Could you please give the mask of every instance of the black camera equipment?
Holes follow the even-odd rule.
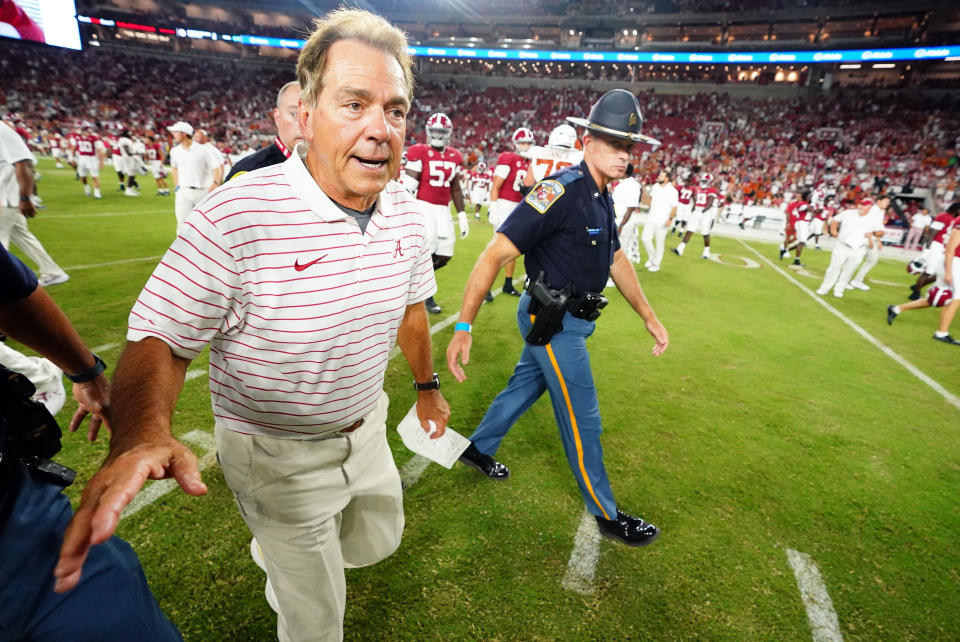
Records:
[[[72,484],[76,473],[69,468],[48,460],[61,450],[61,431],[56,421],[44,405],[31,399],[37,390],[32,382],[23,375],[0,366],[0,461],[5,460],[8,465],[11,459],[18,459],[65,486]]]

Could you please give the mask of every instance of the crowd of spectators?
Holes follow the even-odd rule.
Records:
[[[662,165],[678,169],[680,173],[709,173],[728,184],[745,199],[777,206],[786,194],[805,186],[827,185],[852,198],[888,186],[930,188],[938,205],[956,198],[960,171],[957,155],[960,133],[954,118],[960,98],[850,91],[815,99],[796,99],[788,101],[743,99],[716,92],[687,95],[641,93],[639,98],[646,120],[643,130],[664,143],[655,150],[641,145],[634,162],[641,174],[654,177]],[[509,146],[510,136],[519,125],[533,129],[537,142],[543,145],[552,129],[570,115],[584,116],[599,93],[592,89],[524,89],[506,88],[468,89],[454,83],[427,83],[420,87],[409,130],[411,141],[421,141],[424,122],[431,112],[444,111],[453,118],[455,143],[471,157],[488,163]]]
[[[164,127],[181,119],[205,127],[219,141],[233,145],[254,137],[261,131],[272,132],[274,124],[268,114],[275,103],[277,87],[294,78],[293,67],[285,71],[276,68],[196,60],[190,61],[131,55],[91,48],[79,53],[23,44],[4,44],[0,65],[0,111],[20,114],[37,129],[68,129],[82,122],[92,123],[101,131],[119,131],[124,128],[145,132],[162,132]]]
[[[664,165],[721,177],[755,202],[775,201],[801,185],[831,184],[850,191],[870,191],[878,184],[931,188],[939,201],[955,199],[959,170],[956,153],[960,133],[955,116],[960,100],[956,95],[918,92],[887,93],[848,90],[788,101],[736,98],[717,92],[680,95],[645,92],[638,95],[646,119],[644,131],[663,142],[661,147],[640,149],[634,164],[647,175]],[[95,49],[74,53],[25,44],[5,45],[0,62],[0,114],[14,113],[25,129],[35,132],[70,129],[88,121],[104,133],[128,128],[139,133],[165,133],[164,127],[181,119],[208,130],[220,144],[234,148],[273,140],[273,124],[270,116],[278,86],[293,78],[293,69],[134,56],[118,57],[116,52]],[[470,161],[494,162],[499,153],[510,148],[510,136],[518,126],[531,127],[539,144],[544,144],[551,129],[570,115],[584,116],[601,91],[594,88],[471,88],[455,83],[421,82],[408,120],[409,143],[422,142],[425,119],[433,112],[444,111],[454,120],[454,143]]]

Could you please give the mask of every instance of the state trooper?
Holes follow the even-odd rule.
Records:
[[[549,392],[567,458],[589,512],[596,517],[601,535],[634,546],[649,544],[659,535],[656,526],[620,510],[614,498],[604,467],[600,440],[601,418],[586,342],[606,301],[601,293],[609,277],[641,318],[654,339],[653,356],[661,355],[669,345],[668,334],[649,304],[618,239],[612,199],[606,186],[624,175],[635,142],[656,142],[641,133],[642,118],[636,97],[626,90],[616,89],[605,93],[592,107],[587,119],[568,117],[570,122],[584,127],[584,161],[540,180],[498,229],[494,239],[479,257],[467,283],[458,322],[447,352],[448,367],[460,383],[466,379],[462,364],[469,363],[472,323],[498,271],[504,264],[524,254],[527,274],[534,278],[518,302],[517,321],[526,343],[506,388],[498,395],[470,439],[471,443],[460,461],[499,481],[508,477],[510,471],[493,457],[508,430],[545,391]]]

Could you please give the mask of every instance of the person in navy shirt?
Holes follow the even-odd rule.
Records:
[[[589,512],[596,517],[601,535],[638,547],[656,540],[657,526],[619,510],[604,468],[600,441],[601,420],[586,340],[594,331],[596,318],[605,300],[601,293],[609,277],[641,318],[655,342],[653,355],[661,355],[669,344],[668,334],[645,297],[634,270],[618,241],[609,182],[624,176],[635,142],[658,143],[641,134],[642,118],[636,97],[625,89],[608,91],[594,104],[587,119],[567,118],[587,130],[583,137],[584,161],[539,181],[498,229],[494,240],[479,257],[467,284],[459,319],[447,353],[448,366],[458,382],[466,379],[462,364],[469,363],[472,323],[500,267],[523,254],[529,278],[542,274],[545,288],[570,295],[562,317],[562,327],[543,345],[531,343],[536,313],[545,306],[527,290],[519,300],[517,315],[519,329],[527,341],[507,387],[495,398],[460,459],[492,479],[507,479],[510,471],[492,457],[512,425],[545,391],[549,391],[567,458]]]
[[[16,417],[0,417],[0,579],[0,604],[0,640],[25,640],[68,639],[182,641],[179,631],[164,615],[149,589],[140,563],[129,544],[114,536],[91,549],[86,557],[83,579],[56,574],[62,536],[73,513],[69,499],[62,492],[72,477],[41,461],[17,435],[23,431],[10,423],[25,415],[21,404]],[[88,413],[92,415],[87,437],[93,442],[109,410],[110,386],[104,374],[105,364],[88,350],[73,326],[42,287],[32,271],[0,245],[0,329],[53,361],[74,383],[73,392],[79,406],[69,427],[75,431]],[[47,412],[37,403],[30,417],[30,431],[36,430],[37,412]],[[3,378],[13,377],[12,371],[4,371]],[[55,420],[47,414],[48,425]]]

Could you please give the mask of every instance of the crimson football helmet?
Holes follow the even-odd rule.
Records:
[[[922,256],[911,261],[907,264],[906,269],[908,273],[914,275],[918,275],[924,272],[926,267],[926,263]]]
[[[928,290],[927,299],[931,306],[936,307],[942,307],[950,303],[953,299],[953,290],[941,287],[935,285]]]
[[[534,137],[532,132],[529,128],[521,127],[516,130],[512,136],[512,142],[516,145],[526,144],[531,145],[534,143]]]
[[[445,113],[439,112],[431,115],[428,119],[426,125],[426,132],[427,142],[431,147],[442,148],[449,144],[452,134],[452,121]]]

